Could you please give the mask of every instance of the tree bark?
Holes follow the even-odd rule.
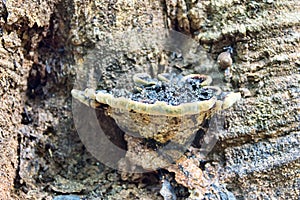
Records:
[[[99,183],[109,188],[113,182],[119,183],[119,179],[108,169],[102,166],[85,151],[75,130],[72,119],[70,92],[73,86],[75,74],[74,65],[81,61],[83,55],[104,35],[114,32],[136,28],[170,28],[192,36],[215,60],[227,45],[233,47],[233,57],[232,76],[229,86],[234,90],[248,89],[251,94],[244,98],[226,112],[226,129],[219,132],[220,141],[214,150],[213,156],[224,169],[224,175],[218,177],[238,199],[270,198],[287,199],[298,199],[300,183],[299,167],[300,119],[299,110],[300,96],[299,77],[300,55],[300,2],[291,0],[240,1],[210,0],[199,1],[189,0],[136,1],[132,0],[118,0],[86,1],[80,0],[2,1],[0,8],[1,39],[0,54],[0,138],[0,193],[1,199],[42,198],[49,198],[57,193],[67,194],[75,193],[87,198]],[[135,188],[137,196],[156,199],[161,197],[143,189]],[[100,197],[114,197],[130,195],[128,190],[115,194],[107,189]],[[111,183],[104,182],[108,176]]]

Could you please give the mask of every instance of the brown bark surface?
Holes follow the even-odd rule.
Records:
[[[300,52],[300,2],[293,0],[259,0],[255,1],[237,0],[206,0],[202,1],[186,0],[164,0],[160,1],[118,0],[112,1],[54,0],[10,1],[0,2],[0,32],[1,36],[0,59],[0,199],[49,199],[60,194],[75,194],[82,197],[92,198],[133,199],[162,199],[157,188],[137,187],[136,183],[122,181],[119,174],[101,164],[86,151],[77,134],[73,124],[70,93],[75,77],[75,67],[87,50],[92,48],[94,44],[114,31],[129,30],[133,28],[166,27],[185,33],[195,38],[215,60],[225,45],[234,47],[231,88],[237,90],[247,87],[252,94],[243,99],[226,113],[226,129],[218,132],[220,140],[211,156],[224,170],[223,174],[218,177],[238,199],[299,199],[300,177],[299,149],[300,137],[300,88],[299,84]]]

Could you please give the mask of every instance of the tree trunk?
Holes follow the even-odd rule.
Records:
[[[226,112],[226,128],[218,133],[220,140],[211,155],[224,170],[224,174],[218,177],[238,199],[299,199],[300,178],[299,169],[300,117],[299,113],[300,93],[299,81],[300,51],[300,2],[293,0],[240,1],[234,0],[172,0],[152,1],[114,0],[93,1],[73,0],[41,0],[19,1],[2,1],[0,8],[1,13],[0,80],[0,134],[0,155],[1,160],[0,175],[0,199],[43,198],[49,199],[58,194],[76,194],[81,197],[94,198],[122,198],[133,196],[148,199],[158,199],[162,198],[158,192],[154,193],[129,182],[121,183],[119,175],[99,163],[85,150],[73,125],[70,92],[74,83],[76,63],[81,62],[82,56],[102,38],[114,32],[136,28],[170,28],[192,36],[215,60],[227,45],[233,47],[233,55],[232,76],[228,86],[234,90],[251,92]],[[126,187],[117,187],[123,183]]]

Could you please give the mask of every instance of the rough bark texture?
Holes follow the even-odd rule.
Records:
[[[215,60],[225,45],[234,47],[231,88],[235,89],[248,88],[252,95],[244,99],[226,113],[226,130],[219,133],[220,141],[211,156],[224,169],[224,173],[219,178],[238,199],[298,199],[300,184],[299,162],[300,124],[299,110],[300,92],[299,86],[300,48],[300,2],[293,0],[259,0],[253,1],[229,0],[206,0],[202,1],[186,0],[141,1],[137,0],[120,0],[86,1],[80,0],[1,1],[0,5],[1,35],[0,58],[0,164],[0,199],[48,199],[59,194],[74,194],[89,198],[119,198],[162,199],[157,188],[138,187],[135,183],[122,181],[119,174],[99,163],[85,150],[75,130],[72,119],[70,90],[74,81],[75,73],[74,64],[80,61],[85,52],[102,38],[115,31],[149,27],[168,27],[193,36]]]

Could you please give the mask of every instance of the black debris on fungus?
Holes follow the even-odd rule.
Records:
[[[198,77],[194,78],[188,78],[183,84],[178,78],[174,78],[173,80],[168,82],[162,81],[155,79],[151,79],[147,78],[147,81],[156,83],[152,85],[137,85],[130,91],[123,89],[114,89],[109,92],[116,97],[124,97],[135,101],[149,104],[153,104],[157,101],[161,101],[165,102],[169,105],[176,106],[185,103],[200,101],[208,100],[212,98],[212,97],[216,95],[216,90],[212,88],[202,87],[201,83],[206,80],[202,77]]]

